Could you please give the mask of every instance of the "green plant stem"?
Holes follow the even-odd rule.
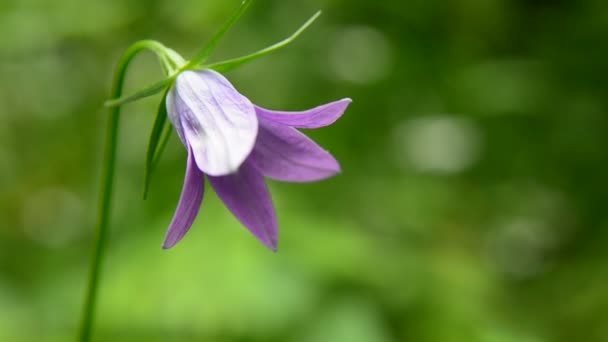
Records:
[[[107,125],[105,147],[98,212],[95,244],[93,250],[83,315],[80,328],[79,341],[86,342],[91,340],[100,276],[101,265],[105,252],[108,235],[108,227],[111,205],[116,156],[120,109],[120,106],[109,108],[109,116]],[[121,96],[127,68],[137,54],[145,50],[151,50],[161,57],[165,55],[164,46],[156,41],[143,40],[135,43],[125,52],[120,61],[115,72],[111,98],[117,98]]]

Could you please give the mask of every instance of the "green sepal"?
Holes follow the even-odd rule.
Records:
[[[133,94],[106,101],[104,104],[107,107],[112,107],[119,106],[153,95],[163,90],[169,86],[174,80],[175,76],[171,76],[166,78],[151,85],[140,90]]]
[[[217,63],[202,66],[204,68],[212,69],[220,72],[226,72],[258,58],[276,51],[288,45],[293,41],[305,30],[321,15],[321,11],[318,11],[310,18],[297,30],[290,36],[281,41],[254,53],[244,56]]]
[[[151,181],[152,174],[158,165],[163,154],[166,146],[174,130],[171,125],[166,125],[164,131],[162,138],[159,145],[157,147],[156,152],[149,167],[145,175],[144,192],[143,196],[144,200],[147,198],[147,195]]]
[[[203,64],[209,57],[214,50],[221,39],[228,30],[243,14],[249,6],[251,4],[251,0],[244,0],[239,7],[233,14],[223,25],[212,37],[208,43],[197,53],[195,55],[182,69],[188,69]]]
[[[155,118],[150,136],[146,156],[144,175],[144,181],[143,198],[146,199],[153,170],[155,166],[155,157],[157,153],[157,149],[159,145],[159,141],[164,128],[165,128],[167,119],[166,98],[169,90],[167,89],[164,93],[158,108],[156,118]]]
[[[158,146],[154,158],[152,162],[152,170],[154,170],[157,166],[160,161],[161,158],[167,144],[174,131],[172,125],[166,125],[164,133],[159,145]]]

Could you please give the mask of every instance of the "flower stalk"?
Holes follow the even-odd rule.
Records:
[[[96,229],[86,296],[78,341],[87,342],[91,340],[103,260],[106,250],[111,209],[121,105],[164,91],[151,134],[146,159],[144,179],[144,199],[147,194],[151,176],[174,129],[188,150],[189,155],[185,182],[176,213],[169,228],[163,248],[170,248],[182,238],[194,221],[202,200],[205,174],[228,208],[255,236],[272,250],[276,250],[277,224],[273,205],[264,181],[265,177],[284,181],[305,182],[327,178],[339,172],[339,164],[331,155],[299,132],[295,128],[316,128],[329,125],[342,115],[351,99],[344,99],[305,111],[288,113],[268,110],[255,106],[216,71],[228,71],[282,48],[289,44],[319,16],[319,11],[289,37],[257,52],[234,59],[207,65],[205,63],[225,33],[243,14],[253,0],[243,0],[240,6],[227,21],[190,61],[185,60],[175,51],[156,41],[144,40],[135,43],[123,54],[115,71],[110,100],[105,102],[109,112],[105,141]],[[161,80],[130,95],[123,96],[122,92],[127,69],[137,55],[147,49],[156,54],[166,76]],[[277,158],[271,151],[281,151],[283,159]],[[209,134],[210,140],[205,142],[204,135]],[[221,136],[233,137],[225,142]],[[167,127],[167,117],[172,124]],[[230,150],[230,154],[218,153]]]
[[[91,337],[102,263],[106,248],[108,233],[108,225],[110,216],[114,176],[115,172],[116,155],[120,110],[121,106],[109,107],[109,114],[107,123],[101,181],[96,228],[96,234],[92,256],[83,314],[80,328],[79,341],[84,342],[90,341]],[[167,48],[155,41],[143,40],[135,43],[125,52],[120,60],[115,72],[111,94],[111,98],[117,98],[121,96],[127,69],[133,59],[142,51],[149,50],[157,54],[164,69],[169,70],[175,67],[164,63],[173,63],[174,59],[167,55]]]

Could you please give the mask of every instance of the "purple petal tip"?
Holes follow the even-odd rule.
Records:
[[[325,150],[308,137],[294,128],[269,121],[261,118],[256,145],[250,159],[256,168],[265,176],[275,180],[291,182],[308,182],[317,181],[331,177],[341,172],[340,164],[329,152]]]
[[[332,124],[341,117],[352,101],[350,98],[345,98],[318,106],[314,108],[302,111],[279,111],[267,109],[258,106],[254,106],[258,117],[276,123],[297,128],[313,129],[327,126]]]
[[[274,238],[270,241],[262,241],[264,245],[272,251],[272,252],[276,253],[278,249],[277,242],[276,238]]]
[[[335,101],[336,104],[339,109],[340,107],[340,109],[343,113],[353,101],[351,98],[345,98]]]
[[[241,167],[237,173],[231,175],[218,177],[209,176],[208,179],[215,190],[217,194],[227,207],[234,215],[256,238],[271,250],[276,250],[278,231],[278,226],[275,211],[272,202],[271,196],[265,183],[263,175],[248,161]]]
[[[202,172],[196,167],[192,153],[192,149],[189,149],[185,179],[179,201],[175,212],[166,234],[162,247],[164,249],[169,249],[179,242],[190,229],[199,211],[202,202],[204,190],[204,177]]]
[[[268,248],[271,252],[276,253],[277,253],[278,250],[277,243],[275,242],[262,241],[260,240],[264,246]]]

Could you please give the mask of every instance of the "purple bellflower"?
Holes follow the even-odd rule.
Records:
[[[173,218],[168,229],[163,248],[167,249],[179,242],[191,227],[198,213],[203,197],[205,175],[220,198],[234,215],[255,237],[272,250],[277,248],[278,225],[270,194],[264,181],[264,177],[287,182],[309,182],[328,178],[340,172],[340,165],[333,156],[295,128],[318,128],[332,124],[341,116],[351,102],[348,98],[329,103],[309,110],[298,112],[285,112],[268,110],[254,105],[231,85],[227,79],[217,72],[208,70],[186,71],[179,74],[167,97],[166,103],[168,115],[180,139],[188,151],[187,167],[182,192]]]

